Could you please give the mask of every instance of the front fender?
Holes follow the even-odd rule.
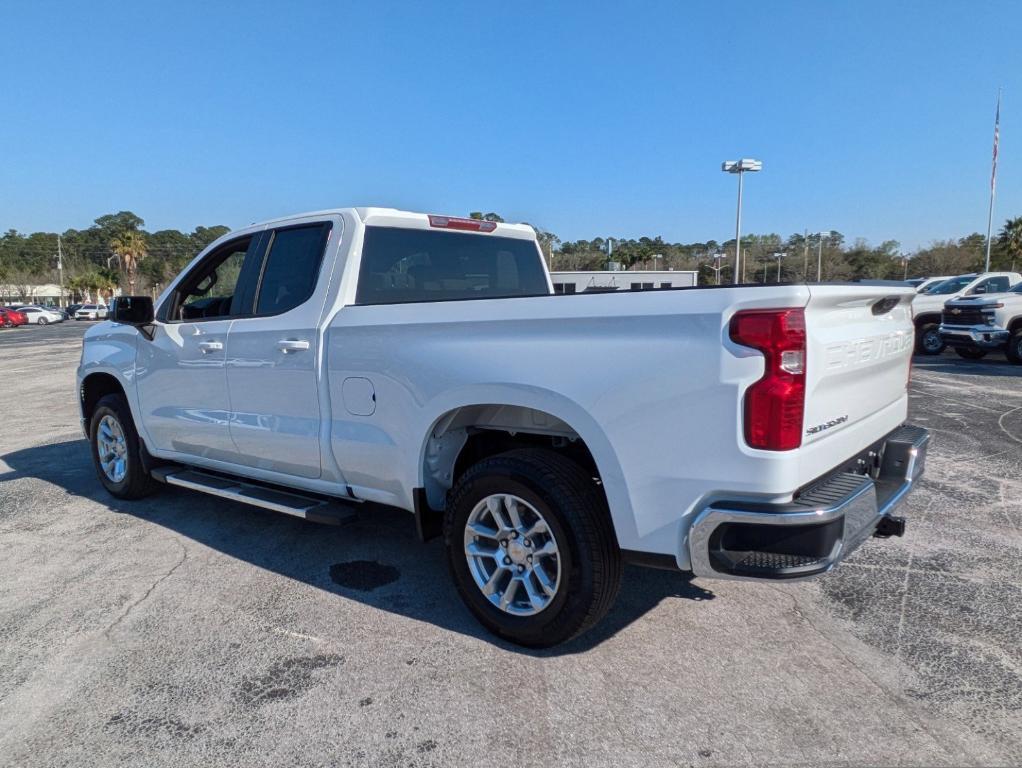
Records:
[[[125,395],[137,430],[144,440],[149,441],[140,414],[135,381],[137,374],[136,358],[140,333],[134,327],[105,322],[89,329],[84,338],[82,354],[76,377],[77,385],[76,391],[83,428],[85,432],[85,414],[81,412],[83,387],[88,377],[100,374],[111,376],[119,383]]]

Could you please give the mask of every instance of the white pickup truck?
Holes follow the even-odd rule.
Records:
[[[980,359],[992,350],[1004,350],[1009,361],[1017,365],[1022,365],[1022,281],[1006,292],[961,297],[945,303],[939,332],[944,343],[952,347],[961,356],[968,359]]]
[[[930,355],[941,354],[947,345],[941,333],[942,312],[946,302],[963,297],[981,296],[1008,291],[1012,287],[1022,281],[1022,275],[1014,272],[988,272],[965,274],[949,278],[920,291],[913,301],[913,310],[916,329],[916,351],[921,354]]]
[[[146,297],[117,298],[109,320],[88,330],[77,377],[81,416],[100,482],[117,498],[141,498],[159,481],[323,522],[341,522],[380,503],[412,512],[422,539],[443,534],[452,577],[468,608],[489,630],[514,642],[539,647],[563,642],[592,626],[611,608],[625,562],[678,569],[711,578],[788,579],[824,574],[870,536],[901,535],[905,520],[892,514],[923,470],[928,434],[905,423],[912,345],[911,289],[846,285],[774,285],[555,295],[534,232],[527,226],[368,208],[347,208],[271,221],[230,233],[201,253],[154,303]]]

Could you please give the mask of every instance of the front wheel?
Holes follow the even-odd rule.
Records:
[[[621,558],[605,500],[590,473],[556,452],[540,449],[518,449],[486,459],[469,468],[452,490],[445,517],[445,540],[449,567],[460,596],[479,622],[491,632],[514,643],[536,648],[556,645],[587,631],[605,615],[616,597],[621,577]]]
[[[155,483],[145,468],[141,459],[141,444],[126,400],[121,394],[110,394],[101,398],[92,413],[90,421],[90,440],[92,457],[99,480],[113,496],[123,499],[137,499],[146,496],[153,490]]]
[[[987,355],[987,350],[963,347],[955,348],[955,352],[962,358],[970,360],[978,360],[983,358]]]
[[[49,322],[48,321],[45,317],[41,317],[37,319],[37,324],[41,325],[45,325]]]
[[[939,328],[938,324],[931,323],[922,325],[917,329],[916,336],[916,346],[918,354],[931,355],[937,355],[944,351],[946,345],[940,337]]]
[[[1012,335],[1006,347],[1006,355],[1008,360],[1015,365],[1022,365],[1022,330],[1018,330]]]

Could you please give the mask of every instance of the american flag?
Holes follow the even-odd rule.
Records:
[[[991,189],[992,193],[996,186],[996,177],[999,137],[999,120],[1000,98],[1000,91],[998,97],[995,119],[992,164]]]

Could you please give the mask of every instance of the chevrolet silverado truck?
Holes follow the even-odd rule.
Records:
[[[954,349],[961,356],[968,359],[980,359],[992,350],[1003,350],[1011,363],[1022,366],[1022,283],[1018,283],[1007,292],[963,297],[946,303],[943,310],[940,334],[943,342]]]
[[[946,302],[962,297],[981,296],[1004,292],[1022,281],[1022,275],[1014,272],[990,272],[965,274],[946,279],[919,292],[913,301],[914,322],[916,329],[916,352],[925,355],[937,355],[944,351],[946,343],[940,331],[943,307]]]
[[[371,208],[348,208],[270,221],[227,234],[201,253],[158,298],[118,297],[109,318],[86,333],[77,380],[81,417],[99,480],[115,498],[138,499],[164,483],[324,523],[340,523],[386,505],[410,512],[422,540],[442,535],[451,576],[467,608],[491,632],[524,646],[543,647],[566,641],[596,624],[616,598],[624,562],[663,567],[721,579],[799,579],[828,572],[871,536],[902,535],[905,520],[894,513],[923,471],[928,433],[906,423],[912,333],[911,288],[782,284],[555,295],[534,231],[527,226]]]

